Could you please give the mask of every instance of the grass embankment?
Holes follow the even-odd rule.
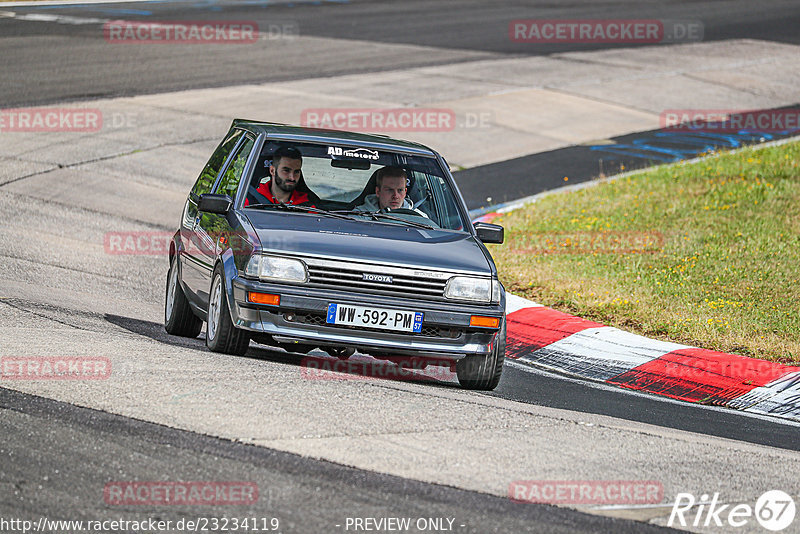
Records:
[[[500,269],[501,279],[509,291],[556,309],[655,338],[786,363],[800,363],[800,142],[780,146],[720,154],[699,162],[661,167],[578,191],[553,194],[493,221],[506,226],[506,244],[489,247]]]

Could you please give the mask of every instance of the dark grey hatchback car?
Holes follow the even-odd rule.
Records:
[[[180,227],[171,240],[165,304],[165,328],[172,335],[196,337],[206,321],[206,345],[213,351],[243,355],[251,340],[299,353],[319,348],[344,360],[357,351],[383,359],[452,365],[463,388],[493,390],[501,377],[506,343],[505,292],[499,281],[495,265],[484,243],[503,243],[502,226],[470,222],[467,209],[442,156],[425,146],[382,136],[305,128],[237,119],[204,168],[185,204]]]

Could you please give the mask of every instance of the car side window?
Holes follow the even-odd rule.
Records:
[[[237,129],[230,133],[216,149],[201,173],[191,192],[193,197],[210,192],[212,188],[217,176],[230,153],[236,145],[244,131]]]
[[[218,194],[225,194],[234,199],[243,174],[244,168],[256,141],[248,136],[239,148],[228,166],[215,192]]]
[[[465,227],[455,203],[455,198],[447,184],[443,178],[438,176],[431,176],[430,184],[433,195],[432,201],[436,202],[439,214],[438,221],[442,227],[461,230]]]

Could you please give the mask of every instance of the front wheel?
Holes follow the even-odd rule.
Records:
[[[506,323],[504,318],[501,330],[495,340],[492,352],[487,355],[470,355],[456,362],[456,372],[460,384],[464,389],[481,390],[494,390],[500,381],[505,354],[506,340]]]
[[[229,311],[221,266],[217,266],[212,277],[211,289],[209,295],[208,312],[206,332],[206,345],[211,351],[229,354],[242,355],[246,352],[249,346],[250,336],[248,332],[234,326]]]
[[[202,329],[202,320],[195,315],[191,309],[187,298],[181,286],[178,276],[178,258],[175,254],[170,263],[170,268],[167,275],[165,302],[165,330],[170,334],[185,337],[196,338]]]

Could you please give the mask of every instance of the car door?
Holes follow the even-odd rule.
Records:
[[[209,243],[203,234],[196,231],[201,221],[201,215],[198,211],[197,206],[200,195],[211,192],[225,164],[230,158],[235,148],[241,141],[244,135],[244,131],[237,129],[232,129],[226,136],[214,152],[198,178],[191,191],[185,205],[181,226],[181,238],[182,250],[179,257],[181,268],[181,276],[189,299],[196,305],[204,309],[208,291],[206,280],[211,275],[207,272],[204,249],[215,244]]]
[[[206,309],[213,270],[218,254],[223,246],[240,230],[232,227],[233,217],[214,213],[200,212],[196,218],[195,234],[203,246],[199,247],[197,259],[201,276],[197,291],[198,296],[203,303],[202,307]],[[244,136],[227,162],[213,190],[214,194],[223,194],[235,199],[238,187],[251,155],[255,144],[255,138],[249,133]]]

